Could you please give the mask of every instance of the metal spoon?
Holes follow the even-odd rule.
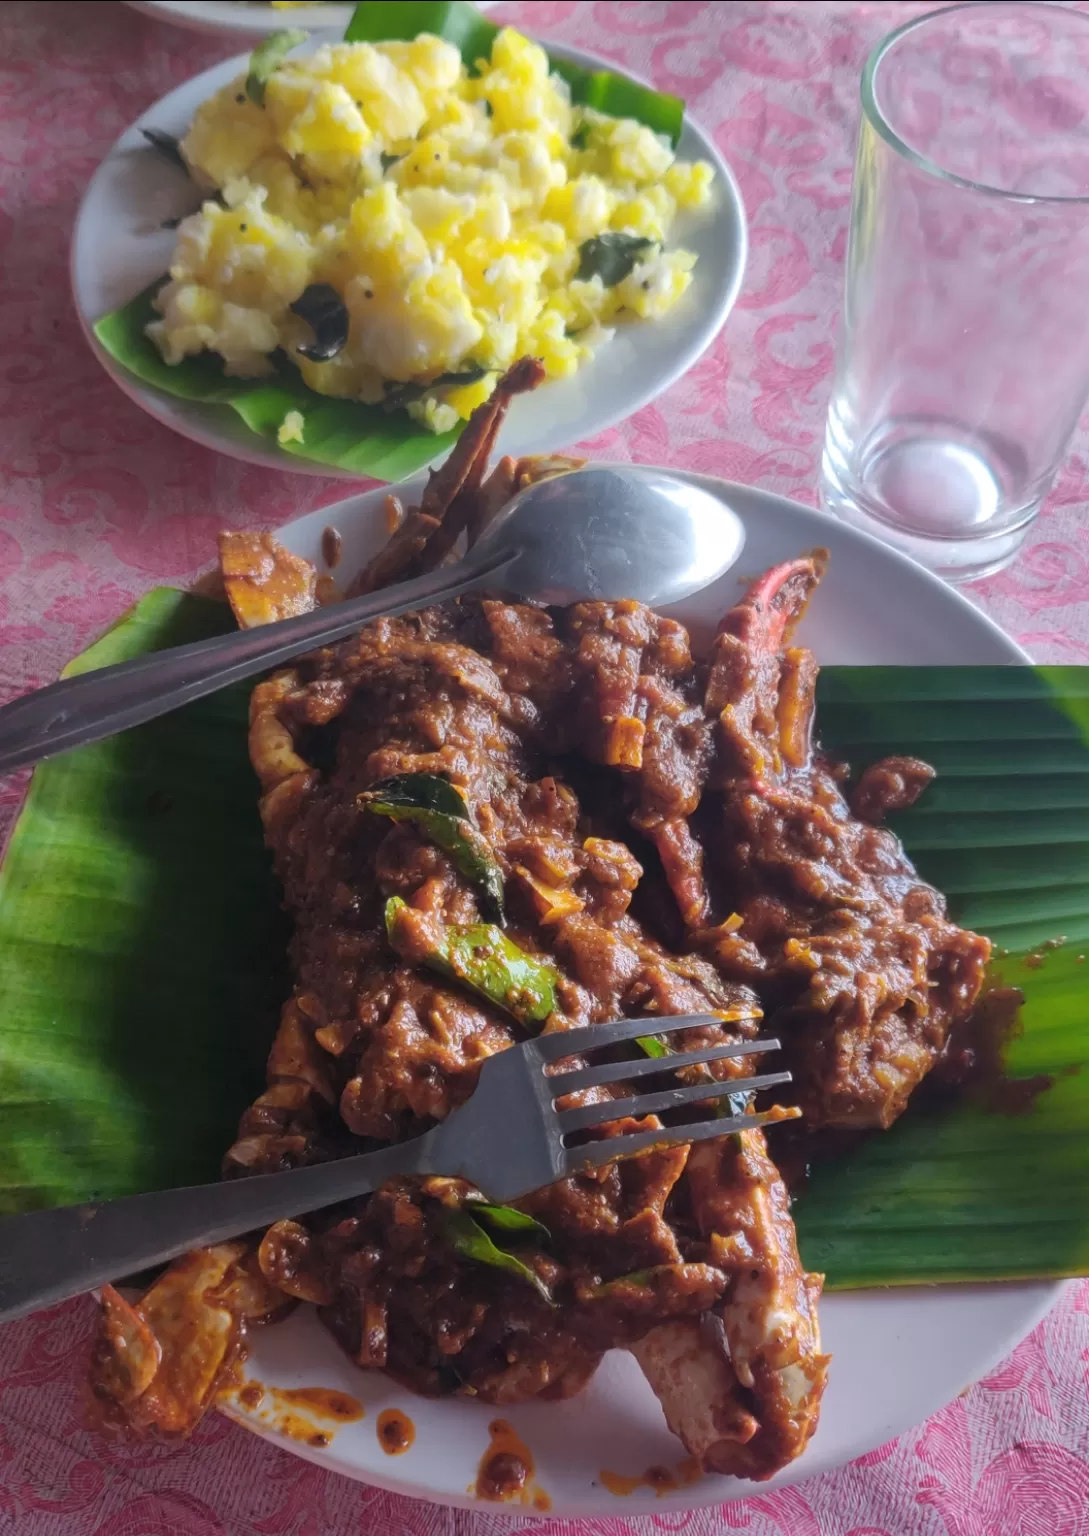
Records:
[[[461,562],[370,594],[287,620],[159,652],[47,686],[0,708],[0,775],[62,752],[115,734],[357,631],[377,616],[394,615],[478,590],[499,589],[554,605],[586,599],[635,599],[658,607],[674,603],[711,583],[734,564],[744,544],[744,529],[737,515],[711,494],[657,471],[627,466],[597,466],[536,483],[512,498]]]

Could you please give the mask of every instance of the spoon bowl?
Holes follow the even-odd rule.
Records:
[[[624,465],[599,465],[539,481],[519,493],[501,510],[478,540],[470,559],[516,547],[518,553],[503,574],[503,584],[519,594],[548,604],[565,605],[578,601],[634,599],[651,606],[670,606],[720,578],[736,561],[744,545],[744,529],[739,517],[715,496],[656,470]]]

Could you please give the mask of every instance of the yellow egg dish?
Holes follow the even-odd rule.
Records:
[[[471,76],[454,46],[429,34],[408,42],[330,44],[274,70],[257,105],[241,77],[200,106],[181,148],[194,176],[217,195],[180,224],[168,282],[159,292],[149,333],[169,364],[208,349],[219,354],[230,374],[255,378],[273,372],[272,354],[282,348],[317,393],[403,407],[434,431],[447,431],[489,395],[499,372],[524,353],[539,357],[552,377],[570,376],[623,317],[653,320],[670,310],[691,282],[694,254],[664,247],[675,213],[709,201],[713,174],[710,164],[676,162],[669,142],[641,124],[576,107],[541,47],[507,27]],[[317,312],[342,329],[332,340],[318,329]]]

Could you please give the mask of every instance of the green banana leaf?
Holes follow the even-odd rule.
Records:
[[[249,688],[242,684],[139,729],[44,764],[36,771],[0,870],[0,1214],[214,1178],[242,1111],[263,1083],[263,1066],[285,990],[285,925],[256,815],[255,784],[244,741]],[[67,670],[68,676],[234,628],[227,606],[165,588],[153,592]]]
[[[257,788],[246,761],[244,685],[123,736],[39,766],[0,873],[0,1212],[212,1178],[243,1109],[256,1091],[285,983],[283,959],[286,937],[256,813]],[[1006,1071],[1029,1086],[1022,1114],[1001,1113],[982,1102],[916,1103],[891,1131],[860,1137],[815,1168],[795,1206],[804,1261],[827,1274],[829,1288],[1062,1275],[1089,1271],[1089,1070],[1089,772],[1089,668],[828,668],[821,675],[819,717],[824,745],[858,767],[889,752],[911,751],[936,765],[940,779],[894,824],[925,875],[946,885],[954,915],[991,933],[1003,949],[995,979],[1024,990],[1023,1032],[1007,1048]],[[79,671],[225,629],[231,621],[223,605],[168,590],[153,592],[74,665]]]
[[[390,412],[354,401],[329,399],[309,389],[296,368],[282,360],[273,379],[251,380],[228,377],[218,356],[208,353],[185,359],[175,367],[167,364],[144,329],[156,316],[151,302],[161,280],[94,324],[95,336],[111,358],[145,383],[180,399],[233,409],[253,434],[276,443],[278,430],[289,411],[296,410],[304,417],[303,442],[290,441],[281,445],[285,451],[305,460],[393,483],[407,477],[450,449],[461,429],[435,435],[418,425],[403,411]]]
[[[273,379],[251,380],[228,377],[218,356],[206,353],[168,366],[144,329],[156,317],[151,301],[162,279],[94,323],[95,337],[110,357],[142,382],[176,398],[233,410],[256,437],[274,441],[288,411],[298,411],[304,419],[302,441],[289,441],[279,446],[298,459],[389,482],[403,479],[445,453],[460,434],[461,426],[444,434],[432,434],[401,410],[389,411],[355,401],[330,399],[311,390],[291,363],[282,358]],[[446,3],[423,0],[391,0],[358,5],[346,31],[346,40],[374,42],[410,39],[426,31],[458,45],[470,67],[489,54],[498,29],[465,0]],[[557,57],[551,67],[569,83],[574,101],[610,115],[633,117],[677,142],[683,127],[684,102],[609,71],[590,71]]]
[[[994,983],[1023,991],[1018,1033],[1004,1050],[1005,1075],[1024,1083],[1026,1092],[1003,1095],[1019,1112],[1001,1113],[981,1102],[928,1107],[923,1093],[890,1131],[861,1136],[826,1160],[818,1159],[794,1209],[806,1265],[826,1272],[828,1288],[1089,1274],[1089,766],[1089,667],[833,668],[822,670],[817,691],[821,743],[857,768],[890,753],[918,755],[939,774],[915,807],[889,819],[923,875],[947,894],[951,915],[995,941]]]

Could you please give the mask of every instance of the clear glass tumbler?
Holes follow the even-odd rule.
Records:
[[[865,65],[839,353],[822,466],[825,507],[895,544],[951,580],[968,580],[996,570],[1013,558],[1050,487],[1089,392],[1089,15],[1057,4],[975,1],[918,17],[884,39]]]

